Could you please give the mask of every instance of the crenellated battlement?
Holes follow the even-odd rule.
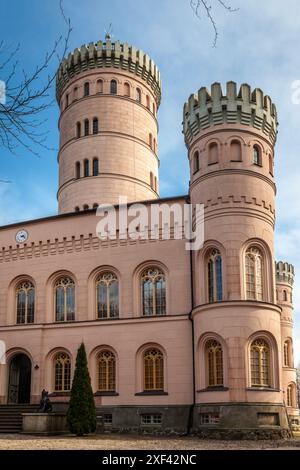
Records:
[[[292,288],[294,281],[294,266],[286,262],[285,262],[280,261],[275,263],[276,273],[276,282],[279,283],[288,283]]]
[[[123,69],[135,74],[149,84],[153,90],[157,100],[157,104],[160,105],[161,95],[161,81],[159,69],[151,58],[141,50],[127,44],[128,43],[121,44],[120,41],[112,42],[108,36],[105,42],[100,41],[86,45],[82,45],[81,48],[76,49],[63,60],[57,72],[56,85],[56,93],[57,101],[59,102],[64,88],[71,78],[84,71],[91,69],[107,67]]]
[[[223,94],[222,88],[220,83],[216,83],[212,84],[210,93],[205,87],[200,88],[197,94],[190,95],[188,102],[185,102],[183,116],[183,131],[187,147],[199,132],[208,128],[222,124],[240,124],[253,127],[261,131],[269,138],[271,143],[274,145],[276,141],[278,120],[276,108],[271,99],[268,95],[264,95],[261,89],[257,88],[252,91],[248,84],[242,84],[237,93],[237,84],[232,81],[228,81],[226,87],[226,94]]]

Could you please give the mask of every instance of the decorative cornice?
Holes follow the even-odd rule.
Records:
[[[261,89],[257,88],[252,91],[248,84],[242,84],[237,94],[237,84],[231,80],[227,84],[226,94],[223,94],[222,88],[220,83],[216,83],[212,84],[210,93],[205,87],[200,88],[197,94],[190,95],[188,102],[185,103],[183,114],[183,132],[185,136],[185,142],[188,147],[196,135],[203,130],[222,124],[237,124],[250,126],[263,132],[268,138],[273,146],[276,142],[277,130],[278,125],[276,107],[272,102],[270,97],[264,95]]]
[[[150,57],[141,50],[127,44],[128,43],[121,44],[120,41],[112,42],[109,38],[105,42],[99,41],[96,43],[90,43],[74,50],[61,64],[58,70],[56,80],[56,94],[57,100],[59,103],[65,85],[75,76],[89,69],[104,68],[117,68],[128,71],[142,78],[152,89],[156,97],[158,106],[160,104],[161,96],[161,82],[160,73],[157,66]]]
[[[294,283],[294,275],[295,275],[294,271],[294,267],[293,265],[286,262],[285,262],[280,261],[275,263],[276,275],[276,282],[279,283],[283,283],[288,284],[292,287]]]

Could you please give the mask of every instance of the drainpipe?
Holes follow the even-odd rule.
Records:
[[[194,348],[195,342],[194,321],[192,315],[195,303],[194,294],[193,263],[192,250],[190,250],[190,272],[191,294],[191,303],[192,308],[189,315],[189,320],[191,321],[192,337],[192,363],[193,385],[193,403],[190,407],[187,434],[190,434],[193,424],[193,415],[195,407],[196,402],[195,379],[195,353]]]

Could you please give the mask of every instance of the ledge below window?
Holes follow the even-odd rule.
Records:
[[[94,393],[94,396],[119,396],[119,393],[118,393],[114,391],[96,391],[98,392]]]
[[[50,398],[53,397],[69,397],[71,396],[71,392],[69,391],[61,391],[59,392],[53,392],[48,395]]]
[[[197,390],[197,393],[209,392],[222,391],[220,392],[227,391],[230,389],[228,387],[218,386],[213,386],[211,387],[207,387],[203,389]]]
[[[168,393],[163,391],[157,390],[159,391],[146,391],[135,393],[135,396],[157,396],[168,395]]]
[[[280,389],[269,387],[247,387],[246,390],[248,391],[265,392],[265,391],[270,392],[280,392]]]

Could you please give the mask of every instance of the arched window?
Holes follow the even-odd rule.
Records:
[[[119,284],[117,276],[113,273],[109,272],[106,272],[101,274],[96,283],[97,299],[97,319],[110,318],[115,318],[119,316]]]
[[[88,177],[89,175],[89,161],[90,160],[86,159],[84,161],[84,177]]]
[[[144,356],[144,391],[163,391],[164,387],[164,360],[162,352],[158,349],[152,348],[145,351]]]
[[[79,122],[77,122],[76,127],[76,137],[79,138],[81,137],[81,123]]]
[[[66,109],[69,105],[69,94],[66,94],[66,107],[65,105]]]
[[[166,315],[166,286],[165,275],[160,269],[156,268],[148,268],[142,273],[141,280],[142,302],[142,310],[144,316],[161,315]]]
[[[214,142],[209,145],[208,152],[208,163],[209,165],[218,163],[219,157],[219,155],[218,144]]]
[[[149,145],[152,150],[153,142],[153,138],[151,133],[149,133]]]
[[[54,359],[54,377],[55,381],[54,386],[54,392],[66,392],[70,391],[71,387],[71,363],[69,355],[66,353],[58,353]]]
[[[89,205],[85,204],[84,203],[83,208],[84,211],[89,210]]]
[[[150,110],[150,99],[149,95],[146,95],[146,105],[149,110]]]
[[[231,142],[230,147],[230,158],[232,162],[241,162],[242,160],[242,149],[240,141],[235,140]]]
[[[155,187],[155,188],[156,193],[158,191],[158,187],[157,178],[155,175],[154,179]]]
[[[85,119],[84,124],[84,135],[87,136],[89,135],[89,120],[87,119]]]
[[[213,249],[210,253],[208,257],[207,268],[208,288],[208,292],[209,302],[214,302],[223,300],[222,274],[222,259],[219,250]]]
[[[200,168],[200,164],[199,153],[197,150],[194,154],[193,159],[193,172],[194,174],[198,172]]]
[[[78,88],[79,87],[75,86],[73,92],[73,101],[76,101],[78,98]]]
[[[99,127],[98,118],[94,118],[93,121],[93,134],[98,134],[99,130]]]
[[[35,289],[33,284],[29,281],[23,281],[17,286],[16,293],[16,308],[17,312],[16,318],[17,324],[21,324],[32,323],[34,322],[35,300]]]
[[[98,93],[102,94],[103,92],[103,82],[100,78],[98,81],[97,79],[97,83],[96,87],[97,93]]]
[[[84,96],[86,96],[84,97],[89,96],[90,92],[90,86],[89,82],[85,82],[87,83],[84,83]]]
[[[116,388],[116,362],[115,355],[112,351],[104,350],[99,354],[98,359],[98,390],[104,392],[115,392]]]
[[[99,172],[99,162],[98,158],[94,158],[93,161],[93,176],[98,176]]]
[[[79,179],[81,175],[81,167],[80,162],[76,162],[75,172],[76,174],[76,179]]]
[[[156,116],[156,108],[155,103],[153,103],[152,108],[153,115]]]
[[[113,94],[117,94],[117,84],[116,80],[111,80],[110,85],[110,93]]]
[[[126,97],[130,97],[130,87],[129,83],[125,83],[124,86],[124,94]]]
[[[259,147],[255,145],[253,148],[253,164],[260,166],[262,165],[261,160],[261,152]]]
[[[209,387],[223,386],[223,356],[222,347],[220,343],[213,339],[211,339],[206,342],[205,347],[205,351],[207,370],[207,383]]]
[[[284,366],[287,367],[292,367],[292,351],[291,342],[289,339],[284,342]]]
[[[75,284],[73,280],[69,277],[65,276],[58,279],[55,285],[55,294],[56,316],[56,322],[75,321]]]
[[[136,101],[140,103],[141,103],[141,91],[138,87],[136,90]]]
[[[154,173],[150,172],[150,185],[153,190],[153,174]]]
[[[273,176],[274,171],[273,164],[273,158],[271,154],[269,154],[269,173]]]
[[[256,338],[252,343],[250,349],[251,380],[251,387],[271,387],[270,361],[270,347],[266,340],[262,338]]]
[[[263,257],[261,252],[258,248],[254,247],[250,247],[247,251],[245,257],[246,286],[246,295],[247,299],[252,300],[263,300]]]
[[[295,401],[294,396],[295,398],[295,392],[294,394],[295,389],[294,384],[290,383],[287,388],[287,390],[286,397],[287,395],[286,404],[289,407],[295,407]]]
[[[285,290],[283,290],[283,301],[287,301],[288,300],[287,291]]]
[[[156,141],[155,137],[153,140],[153,151],[156,152],[157,148]]]

